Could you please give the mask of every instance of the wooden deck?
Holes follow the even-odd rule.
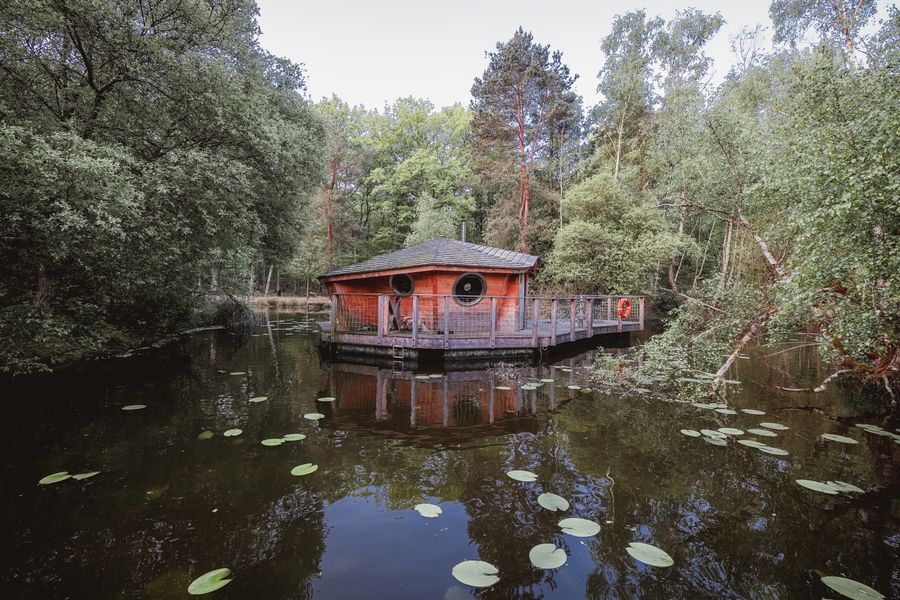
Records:
[[[388,295],[335,295],[332,299],[331,321],[319,324],[323,341],[335,354],[354,353],[390,355],[396,358],[416,358],[419,351],[441,352],[448,359],[478,354],[525,353],[592,338],[644,330],[644,298],[632,296],[615,296],[548,298],[485,298],[475,306],[459,305],[446,295],[416,296],[402,300]],[[618,315],[618,304],[624,300],[633,308],[627,316]]]

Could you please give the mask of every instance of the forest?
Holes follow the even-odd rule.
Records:
[[[404,97],[381,109],[351,106],[338,97],[307,99],[305,69],[260,47],[254,0],[9,0],[0,20],[0,369],[17,374],[146,344],[186,328],[235,321],[241,299],[283,282],[304,290],[326,272],[442,235],[457,238],[465,219],[469,241],[540,255],[545,264],[534,286],[538,294],[644,294],[666,325],[646,348],[645,370],[673,377],[700,370],[721,378],[743,348],[759,339],[809,331],[835,373],[877,386],[894,399],[900,370],[900,95],[900,11],[891,6],[878,23],[875,1],[774,0],[769,30],[745,28],[732,42],[738,61],[720,86],[711,86],[704,46],[723,26],[722,16],[687,8],[668,21],[638,10],[616,16],[602,41],[596,74],[571,74],[562,54],[518,27],[487,52],[488,68],[472,75],[471,102],[438,109],[428,100]],[[572,91],[575,79],[595,76],[604,101],[589,107]]]

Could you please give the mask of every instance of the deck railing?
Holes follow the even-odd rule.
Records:
[[[335,294],[332,298],[331,331],[335,334],[355,334],[376,336],[378,345],[390,343],[389,338],[411,337],[414,346],[417,339],[434,338],[471,338],[490,339],[491,343],[498,337],[532,337],[535,347],[539,340],[551,340],[551,344],[562,338],[569,340],[591,337],[602,330],[606,332],[643,329],[644,313],[644,298],[639,296],[516,297],[502,296],[483,296],[479,298],[461,298],[451,295],[416,294],[408,297],[384,294]]]

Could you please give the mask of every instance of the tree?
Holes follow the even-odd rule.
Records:
[[[471,91],[473,98],[470,108],[473,115],[473,151],[478,157],[476,167],[484,178],[502,181],[510,176],[509,170],[514,168],[517,178],[518,214],[518,250],[526,253],[531,197],[531,182],[536,164],[551,147],[551,133],[560,130],[559,124],[573,115],[576,98],[571,89],[576,79],[562,62],[562,54],[556,50],[551,56],[549,47],[533,43],[533,37],[520,27],[507,43],[498,43],[496,52],[486,54],[490,62],[482,77],[476,79]],[[508,194],[511,189],[501,189],[500,194]]]

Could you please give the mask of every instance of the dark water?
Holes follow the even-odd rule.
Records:
[[[318,362],[315,335],[298,328],[305,316],[281,312],[271,329],[240,337],[217,331],[195,333],[156,351],[1,384],[7,425],[2,442],[0,593],[1,598],[185,598],[191,580],[215,568],[230,567],[234,580],[209,598],[434,599],[491,598],[689,598],[813,599],[841,597],[820,582],[822,575],[844,576],[865,583],[890,598],[900,598],[900,448],[894,438],[868,433],[853,425],[873,422],[891,431],[900,426],[887,403],[831,388],[821,395],[780,392],[773,386],[806,387],[828,376],[810,346],[776,354],[790,345],[755,350],[733,376],[744,383],[730,398],[731,407],[764,410],[766,416],[726,415],[637,393],[623,398],[569,388],[583,385],[592,353],[540,367],[422,373]],[[733,442],[722,448],[679,433],[681,429],[753,428],[765,421],[787,425],[775,438],[755,438],[790,453],[775,457]],[[498,566],[500,582],[488,588],[469,588],[450,575],[455,564],[478,559]],[[647,542],[671,554],[675,566],[657,569],[635,561],[624,550],[630,542]],[[528,561],[531,547],[550,542],[565,550],[569,560],[557,570],[538,570]],[[866,492],[825,496],[796,485],[795,479],[846,481]],[[564,534],[556,523],[564,517],[582,517],[601,524],[601,533],[585,539]],[[547,511],[536,502],[542,492],[558,493],[572,504],[565,513]],[[39,485],[40,478],[59,471],[100,473],[92,478]],[[305,433],[306,439],[271,447],[259,442],[291,433]],[[437,518],[423,518],[413,508],[420,503],[438,504],[444,512]],[[517,483],[504,474],[516,468],[538,475],[535,483]],[[853,445],[824,441],[821,433],[841,433],[860,442]],[[296,478],[290,470],[303,462],[319,465],[316,473]],[[523,382],[552,378],[533,391],[520,389]],[[234,427],[244,430],[237,438],[221,435]],[[317,422],[303,417],[314,411],[326,416]],[[148,406],[144,410],[121,411],[134,403]]]

